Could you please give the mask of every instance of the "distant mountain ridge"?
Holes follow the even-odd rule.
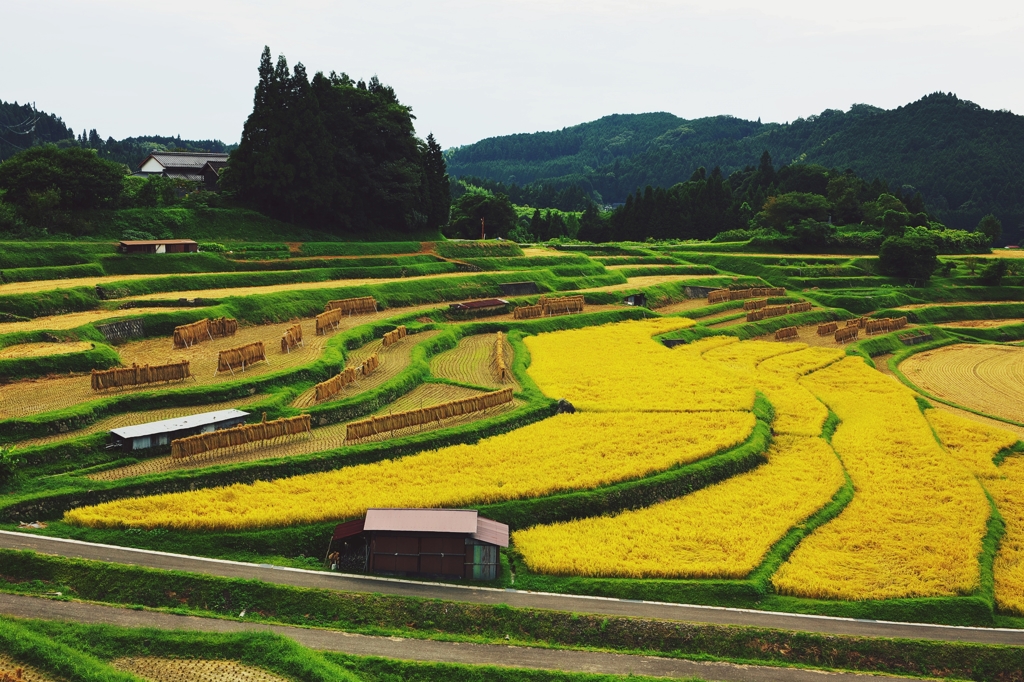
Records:
[[[909,194],[920,190],[929,209],[950,226],[972,229],[984,214],[992,212],[1001,218],[1007,231],[1017,231],[1024,223],[1024,117],[1005,111],[991,111],[951,94],[935,93],[892,111],[858,103],[847,111],[831,110],[786,124],[764,123],[725,116],[686,120],[667,113],[613,115],[557,131],[496,137],[447,151],[448,169],[452,176],[474,176],[509,184],[545,183],[560,188],[576,185],[607,203],[623,201],[627,195],[646,185],[668,187],[688,179],[695,169],[720,167],[725,174],[756,164],[763,150],[768,150],[776,164],[807,163],[852,170],[866,178],[877,177]]]

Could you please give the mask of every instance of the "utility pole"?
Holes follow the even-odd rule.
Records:
[[[486,238],[485,225],[485,218],[481,216],[481,240],[485,240]]]

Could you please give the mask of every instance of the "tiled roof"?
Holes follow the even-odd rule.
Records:
[[[156,160],[167,169],[201,169],[207,162],[226,162],[230,154],[222,153],[190,152],[153,152],[139,164],[140,168],[150,157]]]

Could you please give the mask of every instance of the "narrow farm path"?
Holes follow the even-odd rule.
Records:
[[[728,625],[750,626],[840,635],[910,638],[1024,646],[1024,630],[878,621],[741,609],[521,591],[512,589],[485,588],[377,577],[331,573],[190,556],[56,538],[21,532],[0,530],[0,548],[27,549],[47,554],[225,577],[261,580],[265,582],[311,588],[404,596],[583,613]]]
[[[407,660],[623,675],[641,675],[670,678],[696,677],[729,682],[819,682],[823,680],[911,680],[907,678],[830,672],[808,669],[761,666],[585,651],[372,636],[334,631],[185,616],[153,611],[143,611],[86,603],[58,601],[18,595],[0,595],[0,612],[8,616],[134,627],[211,632],[226,632],[267,630],[288,637],[309,648],[361,656],[377,656]]]

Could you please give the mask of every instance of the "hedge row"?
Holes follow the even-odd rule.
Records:
[[[302,256],[360,256],[402,254],[413,254],[421,252],[421,244],[417,241],[402,241],[400,242],[306,242],[301,245],[300,252]]]
[[[0,359],[0,382],[3,382],[32,377],[39,377],[54,374],[67,374],[71,372],[88,372],[94,369],[107,369],[121,364],[120,356],[113,348],[106,344],[94,343],[91,349],[83,351],[42,356]]]
[[[467,258],[514,257],[524,256],[522,249],[515,242],[501,241],[438,241],[434,246],[437,253],[445,258],[462,259]]]
[[[1024,666],[1024,648],[939,641],[862,637],[576,613],[364,593],[348,593],[137,567],[1,550],[7,575],[19,579],[44,581],[44,587],[59,585],[72,589],[80,599],[119,604],[179,609],[233,617],[245,609],[247,622],[265,621],[398,636],[468,638],[506,644],[596,648],[621,652],[710,658],[929,677],[951,677],[987,681],[1015,680]],[[42,635],[53,646],[77,646],[104,660],[120,655],[160,655],[188,657],[235,658],[258,665],[263,649],[268,656],[287,660],[269,638],[236,651],[210,650],[242,636],[187,632],[147,632],[147,638],[120,628],[39,621],[19,625]],[[4,643],[22,641],[42,649],[41,641],[6,636]]]

